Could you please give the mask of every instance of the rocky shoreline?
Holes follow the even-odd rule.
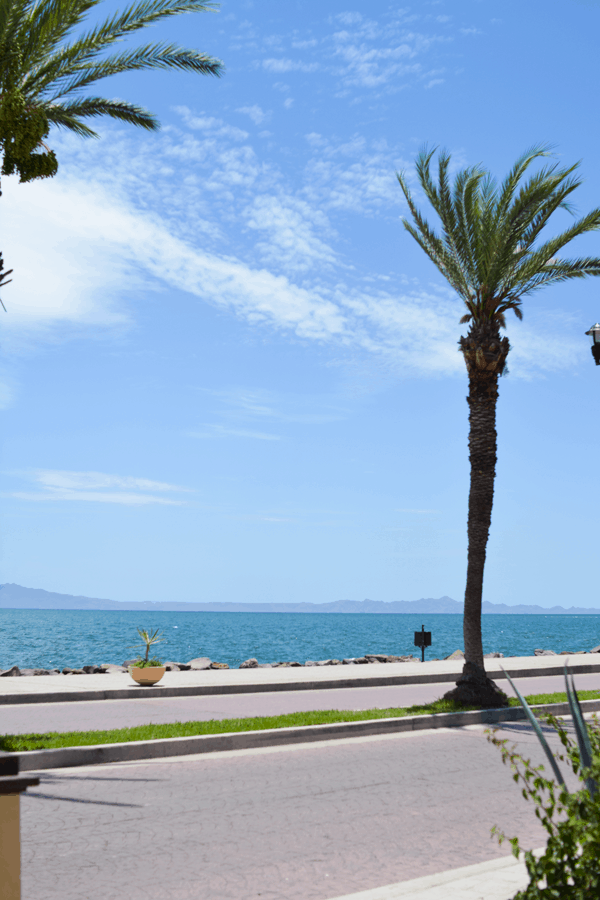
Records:
[[[238,669],[300,667],[397,663],[421,663],[420,659],[412,655],[402,656],[383,654],[366,654],[362,657],[341,659],[308,660],[303,663],[295,661],[284,661],[269,663],[259,663],[256,658],[250,658],[239,664]],[[0,677],[8,677],[54,675],[113,674],[128,673],[128,667],[135,664],[136,660],[126,660],[122,665],[108,664],[90,664],[77,669],[68,667],[51,669],[37,668],[20,668],[16,665],[4,670],[0,670]],[[168,661],[163,663],[167,671],[193,671],[230,669],[229,664],[213,661],[207,657],[194,658],[187,663]],[[562,651],[558,653],[552,650],[534,649],[534,656],[568,656],[600,653],[600,644],[589,651]],[[442,659],[447,660],[460,660],[465,658],[462,650],[457,650]],[[495,658],[504,658],[504,654],[495,652],[484,655],[486,659]],[[425,661],[441,661],[435,657]]]

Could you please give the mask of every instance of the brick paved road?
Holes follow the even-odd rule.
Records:
[[[494,823],[518,835],[533,848],[545,843],[531,805],[523,801],[496,749],[486,742],[482,727],[339,741],[297,747],[227,753],[167,761],[47,771],[39,788],[22,797],[23,900],[277,900],[322,900],[508,855],[489,835]],[[521,724],[506,725],[505,733],[518,739],[534,759],[539,758],[538,744]]]
[[[447,683],[398,686],[350,688],[330,690],[300,691],[169,698],[160,699],[151,697],[126,700],[114,700],[1,706],[0,711],[0,733],[17,733],[117,728],[144,724],[282,714],[290,712],[324,709],[356,709],[385,708],[431,702],[450,690],[453,684]],[[518,689],[527,694],[564,690],[564,679],[560,676],[541,676],[517,680]],[[576,676],[577,689],[599,689],[600,683],[599,674],[580,674]],[[505,682],[503,686],[511,694],[509,686]]]

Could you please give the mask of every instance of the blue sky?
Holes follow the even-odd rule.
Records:
[[[467,441],[466,373],[457,349],[461,304],[400,224],[405,209],[394,171],[408,170],[424,142],[448,147],[457,166],[481,162],[500,177],[529,145],[549,141],[564,164],[581,160],[585,182],[574,197],[580,213],[600,204],[596,65],[599,3],[445,1],[416,4],[223,0],[219,13],[180,17],[147,33],[145,39],[170,38],[223,58],[227,71],[221,81],[176,73],[135,74],[103,83],[103,93],[147,105],[162,119],[162,132],[149,134],[114,125],[102,126],[99,142],[51,134],[61,164],[57,178],[24,186],[3,178],[3,249],[15,279],[2,293],[9,312],[2,316],[2,582],[120,600],[257,601],[406,600],[445,595],[462,600],[466,565]],[[525,301],[524,321],[508,320],[510,375],[500,383],[498,473],[484,597],[493,602],[600,606],[597,576],[596,468],[599,440],[600,379],[584,333],[600,316],[600,282],[560,285]],[[599,235],[576,244],[574,253],[599,253]]]

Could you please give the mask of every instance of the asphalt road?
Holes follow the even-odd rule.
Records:
[[[387,708],[427,703],[436,699],[452,688],[452,683],[438,683],[380,687],[366,687],[310,691],[292,691],[250,694],[234,694],[156,699],[151,697],[124,700],[72,701],[64,703],[9,705],[0,707],[0,734],[38,732],[107,729],[145,724],[274,715],[292,712],[325,709],[353,709]],[[517,685],[524,694],[564,691],[564,679],[560,676],[542,676],[516,680]],[[577,674],[575,683],[578,689],[600,689],[600,674]],[[500,682],[511,696],[509,684]]]
[[[141,763],[42,772],[42,784],[22,797],[23,900],[122,900],[323,900],[506,856],[510,848],[489,837],[494,823],[532,848],[544,845],[544,834],[529,803],[523,800],[497,750],[487,742],[482,726],[413,733]],[[502,729],[535,760],[541,761],[541,749],[524,724],[513,723]]]

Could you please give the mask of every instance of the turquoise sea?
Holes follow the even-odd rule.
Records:
[[[462,615],[263,613],[223,612],[162,612],[0,609],[0,667],[46,668],[79,667],[86,664],[119,663],[136,656],[137,627],[162,630],[166,641],[156,648],[163,660],[184,661],[203,655],[236,668],[245,658],[256,657],[260,663],[355,657],[370,653],[405,655],[418,652],[413,645],[414,631],[424,627],[432,632],[432,645],[425,658],[442,658],[462,646]],[[600,615],[483,615],[484,652],[500,651],[506,656],[533,655],[535,648],[551,649],[557,652],[587,650],[600,644]]]

